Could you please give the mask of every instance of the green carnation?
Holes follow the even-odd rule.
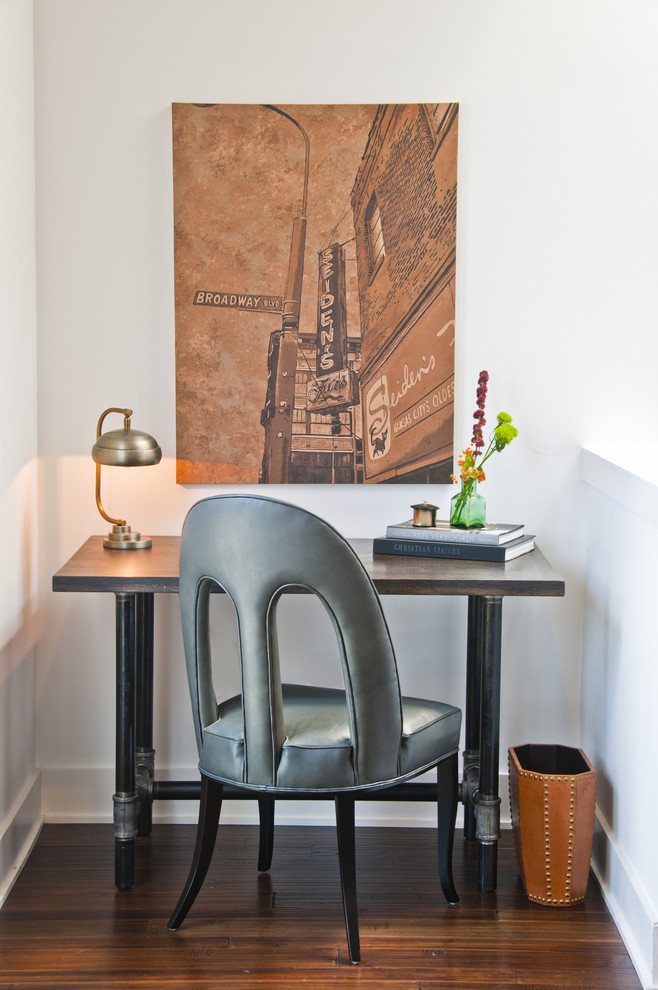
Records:
[[[499,424],[494,430],[495,446],[496,450],[501,451],[518,435],[518,429],[511,424],[511,417],[509,421],[501,421],[499,416]]]

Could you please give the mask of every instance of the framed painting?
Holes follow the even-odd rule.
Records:
[[[172,108],[174,185],[174,235],[176,343],[177,481],[182,484],[335,483],[449,483],[453,458],[456,231],[458,104],[283,105],[174,104]]]

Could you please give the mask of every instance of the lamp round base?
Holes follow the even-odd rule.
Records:
[[[114,525],[112,530],[105,539],[103,543],[104,547],[109,549],[128,550],[146,549],[152,547],[152,540],[148,537],[142,537],[139,532],[133,532],[130,526],[122,526]]]

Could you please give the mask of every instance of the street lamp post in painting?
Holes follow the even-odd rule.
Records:
[[[298,348],[298,338],[306,238],[310,143],[306,130],[289,114],[276,106],[264,105],[268,109],[274,111],[292,122],[302,134],[305,144],[305,162],[302,201],[300,215],[293,220],[292,236],[283,306],[282,326],[271,334],[268,355],[268,378],[265,404],[261,414],[261,423],[265,431],[261,479],[263,483],[285,483],[289,481],[293,417]]]

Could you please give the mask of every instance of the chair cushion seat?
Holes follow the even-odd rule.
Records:
[[[461,710],[444,703],[403,697],[403,727],[397,777],[383,772],[366,781],[357,779],[344,690],[285,684],[283,688],[283,706],[285,737],[276,774],[275,790],[332,791],[368,786],[384,786],[403,778],[413,776],[431,767],[458,749],[461,720]],[[201,771],[216,780],[248,787],[241,695],[220,704],[217,720],[204,728],[200,765]]]

